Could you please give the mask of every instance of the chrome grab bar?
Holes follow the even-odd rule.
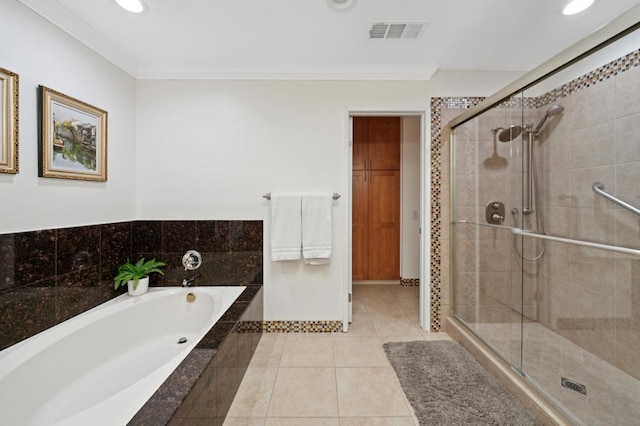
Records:
[[[513,234],[539,239],[552,241],[586,247],[616,252],[636,257],[640,257],[640,250],[603,244],[577,240],[540,234],[520,229],[512,228],[511,231]]]
[[[456,224],[463,224],[476,225],[501,229],[505,230],[509,230],[512,234],[522,236],[551,241],[569,244],[579,246],[605,250],[633,256],[640,258],[640,250],[616,246],[577,240],[540,234],[530,231],[511,227],[471,222],[463,220],[458,220],[453,223]]]
[[[637,208],[623,201],[604,191],[605,188],[603,184],[599,182],[595,182],[592,186],[592,190],[599,195],[615,204],[628,210],[635,214],[640,216],[640,209]]]

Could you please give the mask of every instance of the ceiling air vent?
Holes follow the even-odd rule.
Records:
[[[404,22],[384,23],[376,22],[371,25],[369,32],[369,39],[395,39],[418,38],[427,24],[427,22]]]

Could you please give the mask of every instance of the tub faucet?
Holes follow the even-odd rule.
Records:
[[[199,272],[198,274],[193,275],[184,279],[183,280],[181,285],[182,287],[186,287],[195,286],[195,281],[198,276],[200,276]]]

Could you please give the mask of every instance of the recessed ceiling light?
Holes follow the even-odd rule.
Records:
[[[140,13],[144,11],[144,5],[141,0],[116,0],[117,4],[127,11],[134,13]]]
[[[573,15],[579,13],[583,11],[589,7],[594,3],[594,0],[573,0],[567,4],[563,10],[563,15]]]
[[[350,8],[355,4],[357,0],[327,0],[328,5],[332,8],[338,10],[344,10]]]

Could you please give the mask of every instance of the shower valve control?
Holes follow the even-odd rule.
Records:
[[[496,202],[491,202],[487,204],[486,209],[486,222],[490,224],[498,225],[502,225],[505,215],[505,208],[503,203],[495,201]]]

